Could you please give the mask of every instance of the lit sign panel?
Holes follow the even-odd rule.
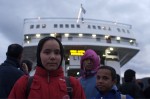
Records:
[[[85,52],[85,50],[70,50],[70,54],[73,56],[83,56]]]

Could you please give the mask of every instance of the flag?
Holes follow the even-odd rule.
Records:
[[[81,10],[84,15],[86,12],[86,11],[83,7],[81,3]]]

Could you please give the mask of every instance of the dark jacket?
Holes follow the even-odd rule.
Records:
[[[103,94],[102,93],[100,90],[96,97],[92,98],[93,99],[123,99],[125,98],[122,98],[121,94],[122,95],[117,89],[116,86],[113,86],[111,90],[106,94],[105,95]],[[130,95],[124,95],[127,97],[125,99],[133,99]],[[97,90],[98,90],[98,89],[97,88]]]
[[[139,99],[144,98],[143,93],[141,91],[140,87],[134,82],[127,82],[123,83],[120,87],[120,90],[122,94],[128,94],[134,98],[135,99]]]
[[[144,90],[144,92],[145,98],[150,99],[150,86],[148,87]]]
[[[63,71],[61,67],[54,71],[49,72],[41,67],[37,66],[36,68],[36,72],[35,72],[31,86],[30,92],[28,96],[28,99],[69,99],[68,93],[67,91],[66,84]],[[28,77],[26,74],[25,76],[23,76],[17,81],[12,90],[10,94],[8,99],[26,99],[26,92]],[[72,90],[72,99],[85,99],[84,91],[83,90],[79,82],[74,77],[70,77],[70,83],[73,89]]]
[[[14,84],[18,78],[20,78],[24,73],[20,70],[17,68],[21,65],[19,65],[19,61],[18,60],[11,57],[6,57],[8,58],[4,61],[5,62],[1,64],[0,69],[0,98],[7,98]]]

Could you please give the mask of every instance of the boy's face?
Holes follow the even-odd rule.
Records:
[[[107,69],[99,69],[97,73],[96,81],[96,85],[99,90],[104,94],[108,92],[110,89],[111,91],[112,86],[115,84],[115,80],[112,80],[111,71]]]
[[[86,70],[92,70],[93,68],[93,61],[90,59],[85,59],[83,62],[83,68]]]

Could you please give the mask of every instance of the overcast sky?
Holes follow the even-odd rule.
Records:
[[[2,63],[6,58],[6,51],[9,44],[13,43],[17,43],[22,44],[23,40],[23,23],[25,18],[49,17],[62,17],[77,18],[78,12],[79,12],[80,4],[82,3],[84,8],[86,9],[86,13],[84,16],[85,18],[96,19],[102,20],[113,21],[129,24],[133,26],[134,35],[137,40],[138,43],[140,48],[140,52],[128,63],[121,68],[121,74],[123,75],[124,71],[129,68],[134,69],[137,73],[137,78],[148,77],[150,77],[150,60],[149,62],[150,56],[149,52],[150,46],[150,14],[150,0],[0,0],[0,63]]]

